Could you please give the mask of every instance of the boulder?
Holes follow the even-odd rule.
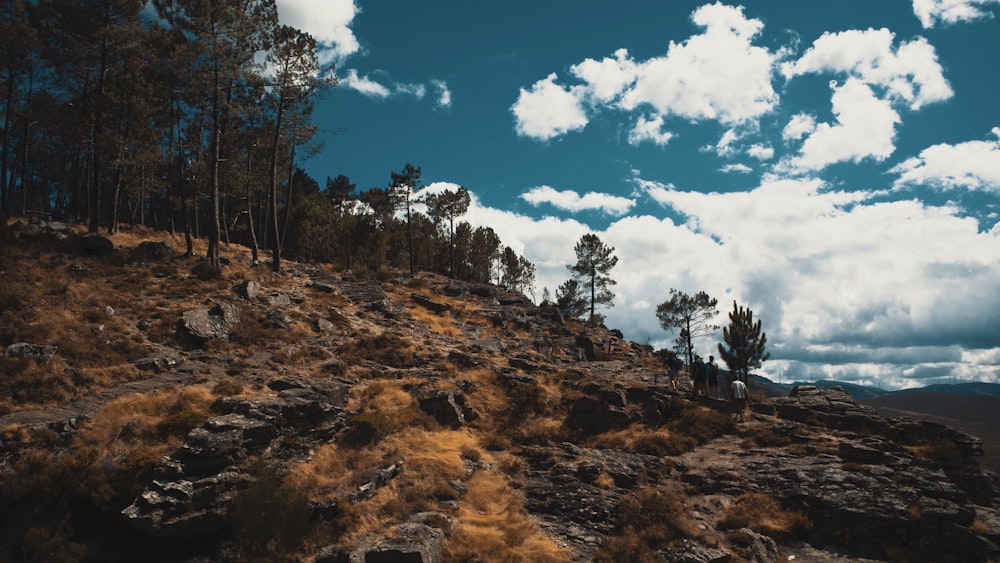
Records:
[[[192,336],[201,340],[228,340],[232,328],[239,323],[238,311],[235,306],[223,303],[207,310],[191,310],[182,314],[182,326]]]
[[[592,433],[598,433],[617,428],[623,428],[629,424],[631,420],[625,409],[598,398],[584,395],[573,402],[566,420],[568,426]]]
[[[435,313],[442,313],[450,310],[451,306],[446,303],[439,303],[419,293],[411,293],[411,300],[418,305]]]
[[[51,345],[42,345],[23,342],[7,345],[5,352],[5,356],[15,358],[22,358],[32,360],[39,364],[43,364],[48,363],[57,351],[59,346]]]
[[[473,409],[466,404],[464,394],[445,390],[425,389],[424,388],[415,392],[421,410],[433,417],[442,425],[457,428],[477,419],[477,415]]]
[[[233,287],[233,290],[240,296],[252,301],[257,299],[260,297],[262,288],[260,284],[253,280],[246,280]]]
[[[133,255],[136,260],[145,261],[149,260],[156,261],[163,260],[174,255],[174,250],[173,246],[166,242],[144,241],[137,246]]]

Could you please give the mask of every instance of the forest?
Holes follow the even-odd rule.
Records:
[[[332,68],[319,63],[315,38],[300,30],[280,24],[275,0],[10,0],[0,4],[0,116],[0,202],[4,216],[41,216],[86,224],[89,231],[114,233],[126,226],[139,225],[184,235],[190,255],[193,237],[208,241],[207,261],[220,267],[219,244],[242,244],[252,249],[254,263],[259,263],[259,250],[267,250],[271,269],[280,273],[282,256],[372,272],[387,268],[432,271],[471,281],[492,282],[520,291],[531,291],[535,266],[502,243],[495,231],[461,221],[471,200],[466,188],[434,194],[421,191],[420,168],[409,163],[387,174],[387,185],[359,190],[347,176],[334,174],[322,185],[298,166],[319,149],[312,113],[315,102],[338,84]]]

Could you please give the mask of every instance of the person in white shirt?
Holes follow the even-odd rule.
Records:
[[[733,381],[730,387],[732,397],[736,404],[737,419],[741,422],[745,422],[745,417],[744,413],[747,403],[748,390],[744,382],[737,378],[733,380]]]

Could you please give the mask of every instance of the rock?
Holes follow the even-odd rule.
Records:
[[[317,331],[322,332],[329,332],[334,330],[335,326],[332,322],[324,318],[319,318],[316,322],[316,327]]]
[[[581,350],[582,358],[587,361],[596,361],[596,356],[595,347],[591,338],[585,335],[578,335],[575,342],[576,346]]]
[[[623,428],[630,423],[631,419],[623,407],[616,406],[604,400],[589,396],[579,398],[572,403],[566,422],[568,426],[592,433],[604,432],[616,428]]]
[[[463,426],[477,418],[475,411],[466,404],[464,396],[461,392],[456,393],[448,390],[439,390],[423,388],[414,392],[421,410],[433,417],[442,425],[456,428]]]
[[[451,305],[444,303],[439,303],[419,293],[411,293],[411,300],[418,305],[436,313],[441,313],[451,310]]]
[[[72,245],[78,253],[86,255],[99,257],[111,254],[114,250],[114,245],[108,238],[98,235],[91,235],[72,239]]]
[[[137,497],[131,505],[122,510],[122,515],[134,526],[152,535],[185,538],[210,536],[230,525],[229,517],[231,502],[237,490],[249,480],[236,472],[228,471],[200,479],[168,481],[154,480],[150,488]]]
[[[268,306],[275,308],[287,307],[291,302],[291,298],[286,294],[276,292],[272,292],[265,296],[264,299]]]
[[[201,340],[228,340],[230,332],[235,325],[239,323],[238,311],[234,305],[221,303],[208,310],[194,310],[183,313],[182,318],[182,326],[193,336]]]
[[[132,364],[142,371],[151,371],[157,373],[161,373],[177,367],[183,362],[183,358],[178,354],[167,354],[162,356],[146,358],[137,360]]]
[[[174,249],[169,243],[165,242],[144,241],[138,245],[133,253],[135,260],[144,261],[150,260],[155,261],[163,260],[174,255]]]
[[[5,356],[15,358],[22,358],[32,360],[39,364],[47,364],[58,350],[58,346],[52,345],[42,345],[23,342],[7,345],[5,352]]]
[[[246,280],[233,287],[233,290],[240,296],[252,301],[257,300],[260,296],[262,289],[261,285],[257,282],[253,280]]]

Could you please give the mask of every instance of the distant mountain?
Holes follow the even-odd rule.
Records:
[[[973,383],[951,384],[936,384],[920,388],[907,389],[893,392],[893,394],[932,393],[958,394],[987,395],[1000,397],[1000,384],[996,383],[972,382]]]

